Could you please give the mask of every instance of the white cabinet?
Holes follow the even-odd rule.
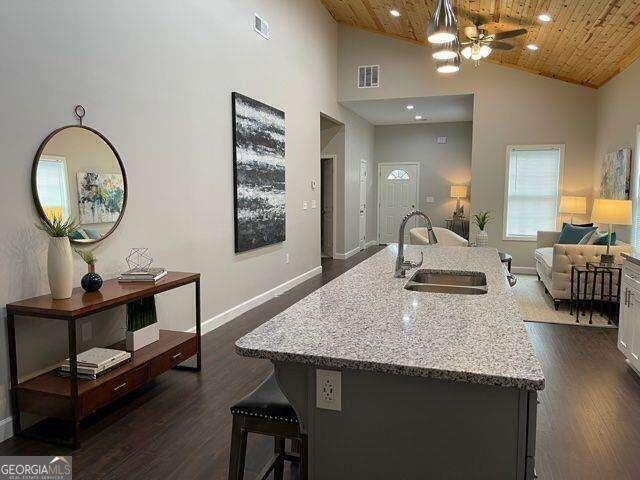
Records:
[[[618,341],[618,348],[626,357],[628,361],[636,370],[640,370],[640,267],[637,266],[627,261],[624,265],[622,283],[620,306]]]

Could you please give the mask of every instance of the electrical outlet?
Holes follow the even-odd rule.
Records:
[[[308,206],[308,202],[305,199],[302,204],[302,208],[303,210],[307,210]]]
[[[89,341],[93,336],[92,327],[92,323],[88,321],[83,323],[82,322],[81,331],[81,337],[83,342]]]
[[[290,255],[291,254],[287,253],[285,255],[285,263],[288,264],[290,263]]]
[[[317,207],[317,201],[314,199],[315,200],[311,200],[311,208],[314,209]]]
[[[434,203],[434,197],[432,196],[427,196],[426,199],[426,203]]]
[[[341,411],[341,371],[336,371],[316,369],[316,404],[317,408],[339,411]]]

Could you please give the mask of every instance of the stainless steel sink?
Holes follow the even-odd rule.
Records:
[[[408,290],[426,292],[464,294],[474,295],[487,293],[486,275],[481,272],[451,271],[431,269],[419,269],[414,273],[406,284],[404,288]]]

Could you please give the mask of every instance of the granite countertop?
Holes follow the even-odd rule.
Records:
[[[396,279],[393,275],[397,245],[391,245],[309,295],[237,341],[236,350],[240,355],[280,361],[303,363],[331,369],[354,369],[393,374],[419,376],[463,382],[495,385],[541,391],[544,387],[544,378],[541,366],[535,355],[514,297],[495,249],[439,246],[405,246],[405,259],[417,260],[421,249],[424,253],[424,268],[475,271],[485,272],[489,291],[483,295],[472,295],[414,292],[402,288],[414,270],[407,272],[407,279]]]

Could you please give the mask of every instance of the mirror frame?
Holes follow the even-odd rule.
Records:
[[[111,142],[102,134],[98,131],[90,127],[83,125],[66,125],[51,132],[41,143],[35,155],[32,167],[31,176],[31,184],[33,200],[37,211],[41,219],[48,224],[51,225],[49,220],[46,216],[41,204],[38,196],[36,179],[38,163],[41,155],[49,141],[58,133],[69,128],[78,128],[90,131],[102,139],[110,148],[119,164],[123,177],[124,192],[122,208],[119,216],[112,227],[99,239],[92,239],[92,241],[86,241],[80,242],[74,239],[68,238],[72,244],[85,246],[95,244],[105,239],[113,233],[121,221],[124,215],[126,207],[128,194],[128,185],[126,171],[123,163],[119,154]]]

